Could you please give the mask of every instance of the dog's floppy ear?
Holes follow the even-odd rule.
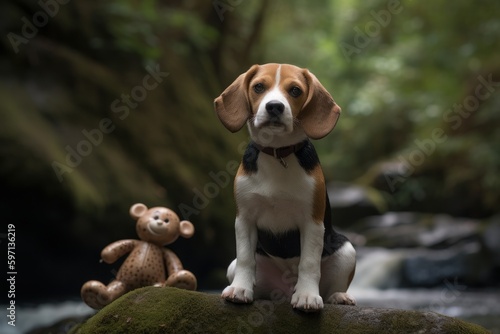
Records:
[[[250,81],[257,71],[259,66],[254,64],[248,71],[242,74],[229,86],[223,91],[221,95],[214,100],[214,106],[220,120],[227,129],[232,132],[237,132],[242,128],[251,115],[250,105],[248,99],[248,87]]]
[[[308,137],[314,139],[320,139],[327,135],[335,126],[340,115],[341,109],[335,102],[332,97],[313,74],[307,70],[304,70],[304,75],[307,81],[309,90],[307,99],[298,117],[302,127]]]

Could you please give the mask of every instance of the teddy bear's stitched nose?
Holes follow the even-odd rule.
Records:
[[[159,225],[160,227],[163,223],[163,221],[159,220],[157,222],[158,227]]]

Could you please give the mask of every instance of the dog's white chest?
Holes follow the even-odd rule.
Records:
[[[273,157],[261,154],[257,162],[257,172],[240,176],[235,181],[235,186],[238,208],[245,217],[250,218],[258,227],[268,229],[275,233],[283,232],[300,227],[306,221],[311,221],[312,201],[315,184],[314,178],[308,175],[298,162],[295,156],[285,158],[289,167],[285,168]]]

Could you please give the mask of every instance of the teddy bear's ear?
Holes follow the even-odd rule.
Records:
[[[180,234],[180,235],[184,237],[185,238],[189,238],[193,236],[194,234],[195,229],[193,224],[190,222],[186,220],[184,220],[180,222],[180,228],[179,226]]]
[[[146,213],[148,209],[147,206],[141,203],[137,203],[137,204],[132,205],[129,211],[130,214],[132,218],[136,219],[136,220],[142,216]]]

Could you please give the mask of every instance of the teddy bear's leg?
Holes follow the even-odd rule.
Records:
[[[84,302],[89,306],[95,309],[100,309],[106,305],[104,302],[105,298],[102,297],[107,294],[106,290],[106,286],[100,282],[95,280],[93,281],[89,281],[84,284],[81,289],[81,296]]]
[[[180,270],[176,272],[169,276],[165,283],[166,286],[176,287],[178,288],[190,290],[196,290],[197,286],[197,281],[195,276],[190,271],[184,270]]]
[[[107,305],[126,292],[126,287],[124,283],[117,280],[113,280],[107,287],[102,283],[98,281],[90,281],[84,284],[81,289],[81,294],[82,298],[86,304],[95,309],[100,309]]]

